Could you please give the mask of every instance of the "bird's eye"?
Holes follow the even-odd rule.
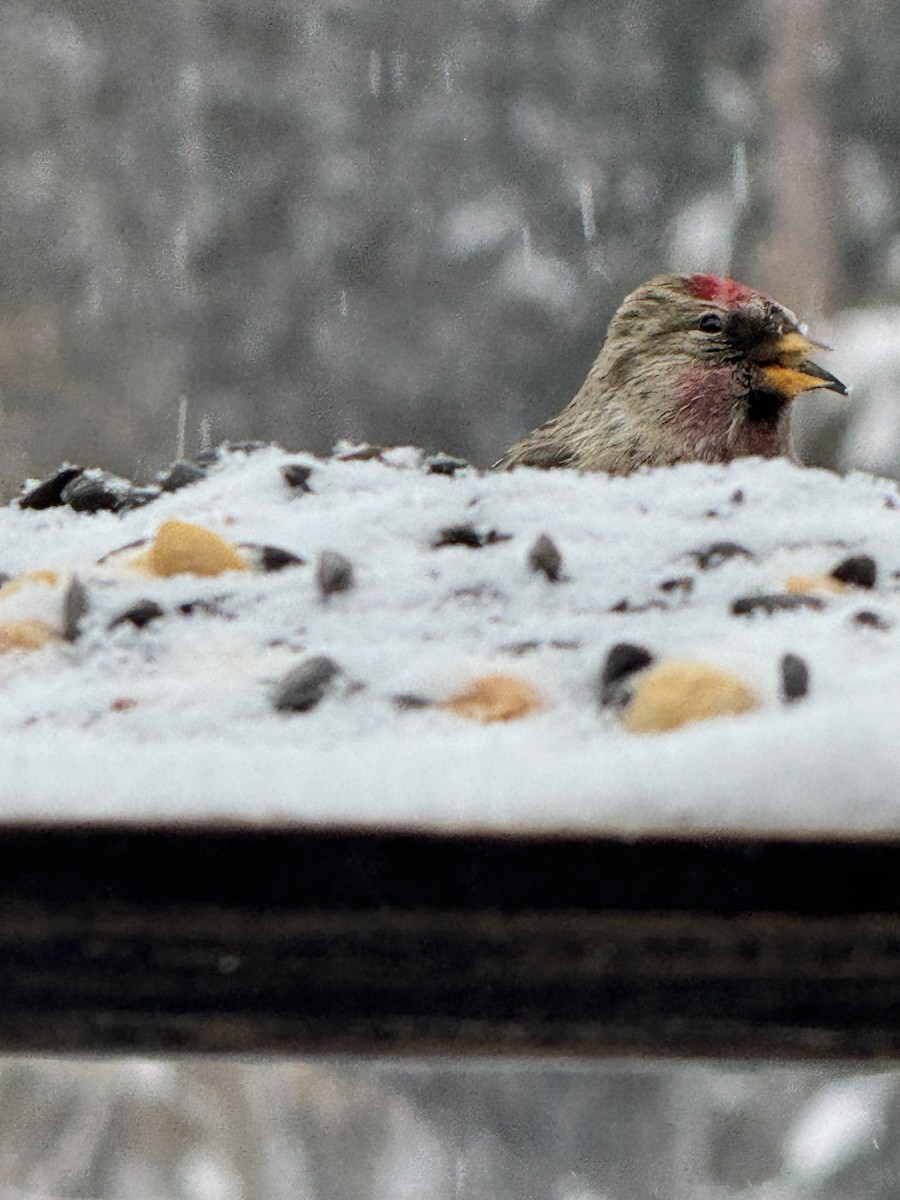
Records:
[[[725,326],[725,319],[720,313],[714,312],[706,312],[699,319],[698,326],[700,330],[706,333],[717,333],[722,331]]]

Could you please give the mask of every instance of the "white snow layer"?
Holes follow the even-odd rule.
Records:
[[[865,475],[838,476],[777,461],[743,460],[724,467],[689,464],[614,479],[565,471],[430,475],[416,451],[391,451],[387,462],[320,460],[271,448],[223,456],[205,480],[122,515],[0,509],[0,568],[12,575],[46,568],[79,575],[90,602],[79,639],[0,656],[0,820],[209,821],[475,831],[891,833],[900,828],[900,512],[896,484]],[[660,658],[696,659],[737,672],[762,698],[759,710],[659,734],[631,735],[597,704],[597,678],[608,648],[623,640],[644,645]],[[306,564],[276,572],[149,578],[129,568],[127,553],[97,560],[154,532],[169,517],[196,522],[235,542],[273,544],[304,557]],[[825,571],[858,552],[873,555],[880,569],[876,589],[826,596],[823,609],[734,617],[730,603],[739,596],[783,591],[789,576]],[[480,675],[500,671],[530,682],[545,699],[543,710],[516,721],[479,725],[438,706],[398,709],[394,697],[405,692],[443,701]],[[340,683],[309,713],[276,713],[272,693],[287,671],[311,654],[328,654],[343,668]],[[36,582],[0,599],[0,621],[32,615],[60,626],[64,587]],[[322,600],[315,579],[315,556],[325,548],[345,554],[355,566],[355,587]],[[779,663],[786,651],[803,656],[811,671],[810,694],[789,706],[780,698]],[[528,551],[541,532],[550,535],[563,555],[564,581],[552,582],[528,566]],[[483,546],[432,546],[441,529],[462,523],[512,536]],[[138,599],[155,599],[167,613],[141,629],[109,622]],[[718,541],[735,541],[752,553],[703,570],[692,553]],[[287,462],[309,463],[311,495],[287,487],[280,471]],[[861,609],[877,612],[891,627],[862,625],[852,619]],[[179,612],[179,604],[213,600],[212,611]],[[692,591],[659,586],[680,576],[693,579]]]

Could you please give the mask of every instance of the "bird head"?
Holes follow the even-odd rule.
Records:
[[[846,387],[834,376],[808,359],[809,354],[829,347],[812,339],[790,310],[747,286],[715,275],[660,275],[632,292],[618,309],[609,327],[608,343],[621,345],[624,357],[672,357],[705,366],[732,365],[744,367],[749,387],[790,400],[802,392],[823,388],[846,395]]]
[[[789,453],[790,402],[800,393],[820,388],[846,395],[846,387],[810,357],[825,346],[813,340],[789,309],[737,281],[710,274],[668,274],[655,277],[629,294],[612,317],[605,342],[580,390],[565,409],[513,445],[497,465],[506,468],[521,464],[543,467],[567,466],[622,475],[639,467],[690,461],[725,462],[748,454],[769,457]]]
[[[822,388],[846,395],[845,385],[810,359],[814,351],[828,348],[811,338],[791,310],[737,281],[708,274],[677,275],[660,275],[630,293],[615,314],[595,370],[618,395],[625,397],[637,418],[672,436],[674,454],[680,441],[687,447],[679,457],[721,459],[749,453],[766,454],[786,452],[788,403],[801,393]]]

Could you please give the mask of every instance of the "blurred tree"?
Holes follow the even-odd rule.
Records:
[[[768,184],[771,197],[771,214],[768,233],[761,247],[757,280],[762,288],[808,316],[821,315],[833,309],[837,301],[837,240],[839,236],[840,194],[833,186],[836,156],[824,96],[828,74],[834,65],[829,53],[829,0],[769,0],[767,7],[770,39],[769,60],[765,78],[772,132],[768,158]]]
[[[614,305],[637,282],[666,267],[729,269],[803,307],[807,296],[892,296],[900,285],[900,238],[896,238],[898,87],[891,49],[900,38],[900,15],[882,0],[866,0],[842,15],[840,31],[827,0],[762,5],[746,0],[715,10],[697,0],[671,7],[658,0],[603,6],[584,0],[478,0],[451,7],[406,0],[311,0],[301,7],[278,0],[166,0],[128,13],[108,0],[8,0],[0,55],[0,254],[6,282],[0,301],[0,475],[10,482],[68,456],[146,474],[174,453],[180,395],[188,401],[188,449],[197,448],[201,426],[212,438],[258,436],[325,451],[338,436],[427,443],[488,461],[513,437],[559,407],[581,382]]]

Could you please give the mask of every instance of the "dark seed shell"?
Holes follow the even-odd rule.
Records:
[[[532,570],[538,573],[542,573],[550,582],[559,582],[562,578],[562,556],[557,546],[547,534],[541,534],[534,543],[528,553],[528,563]]]
[[[458,471],[466,468],[470,465],[466,460],[440,453],[427,460],[427,469],[429,473],[452,476]]]
[[[640,613],[656,609],[665,611],[670,607],[667,603],[657,598],[653,598],[644,602],[633,601],[626,597],[610,607],[609,611],[615,613]]]
[[[281,469],[282,476],[288,486],[302,493],[312,494],[312,489],[307,485],[313,470],[311,466],[297,462],[285,464]]]
[[[157,487],[141,488],[122,478],[103,471],[83,471],[64,486],[60,494],[62,502],[77,512],[90,514],[102,511],[118,512],[134,508],[156,499],[160,493]]]
[[[393,696],[393,703],[396,708],[402,711],[417,710],[432,706],[434,702],[428,698],[415,693],[404,693]]]
[[[82,474],[83,468],[69,464],[63,464],[54,474],[31,488],[20,497],[18,504],[20,508],[40,510],[63,505],[62,492],[65,487]]]
[[[184,602],[178,605],[178,612],[186,616],[190,616],[196,613],[201,613],[211,616],[221,617],[227,620],[235,619],[236,614],[223,607],[223,604],[229,597],[214,597],[212,598],[200,598]]]
[[[63,602],[63,637],[70,642],[77,640],[81,632],[81,621],[88,611],[89,605],[87,590],[78,578],[74,575],[66,590]]]
[[[543,643],[535,639],[504,644],[500,648],[502,652],[517,656],[522,656],[533,652],[539,649]]]
[[[121,555],[137,549],[147,544],[147,538],[142,538],[126,544],[108,552],[96,561],[98,565],[103,565]]]
[[[115,511],[124,511],[145,505],[158,499],[160,495],[160,489],[155,486],[132,486],[123,496]]]
[[[884,631],[892,629],[892,622],[877,612],[870,610],[860,610],[853,615],[852,620],[857,624],[864,627],[869,627]]]
[[[729,541],[717,541],[704,548],[691,552],[701,570],[706,570],[720,566],[726,561],[735,557],[754,558],[752,552],[738,543]]]
[[[448,546],[466,546],[472,548],[481,548],[484,544],[484,537],[472,524],[460,524],[441,529],[436,539],[432,544],[435,549]]]
[[[492,529],[485,531],[478,530],[474,525],[467,523],[457,524],[440,530],[437,537],[432,543],[432,548],[440,548],[448,546],[465,546],[471,548],[479,548],[511,539],[512,535]]]
[[[280,547],[265,545],[259,550],[259,561],[261,569],[266,572],[274,572],[282,570],[287,567],[304,565],[305,560],[301,557]]]
[[[178,460],[166,469],[158,473],[155,477],[156,483],[166,492],[174,492],[184,487],[204,479],[206,475],[205,470],[197,464],[186,460]]]
[[[694,579],[690,576],[681,576],[667,579],[659,584],[659,590],[666,592],[682,592],[686,594],[691,592],[694,587]]]
[[[782,694],[785,703],[791,703],[807,695],[809,688],[810,674],[808,666],[804,659],[794,653],[787,653],[782,657],[780,666]]]
[[[644,647],[629,643],[617,643],[608,651],[601,673],[599,683],[599,699],[602,706],[615,704],[620,694],[620,684],[630,676],[648,666],[654,661],[654,655]]]
[[[340,671],[338,666],[329,656],[321,655],[306,659],[288,672],[277,687],[273,700],[275,710],[285,712],[306,712],[315,707],[323,698]]]
[[[354,586],[354,570],[350,560],[338,552],[330,550],[325,550],[319,555],[316,570],[316,578],[320,594],[324,597],[347,591]]]
[[[780,611],[804,609],[820,610],[825,607],[822,597],[799,594],[765,594],[735,599],[732,603],[730,612],[734,615],[751,615],[757,612],[762,612],[770,615]]]
[[[154,620],[164,616],[164,609],[155,601],[150,598],[138,601],[114,618],[110,623],[109,628],[112,629],[128,622],[137,628],[142,628]]]
[[[832,577],[840,582],[863,588],[870,589],[875,587],[877,579],[877,566],[875,561],[870,555],[856,555],[848,558],[839,564],[831,573]]]

